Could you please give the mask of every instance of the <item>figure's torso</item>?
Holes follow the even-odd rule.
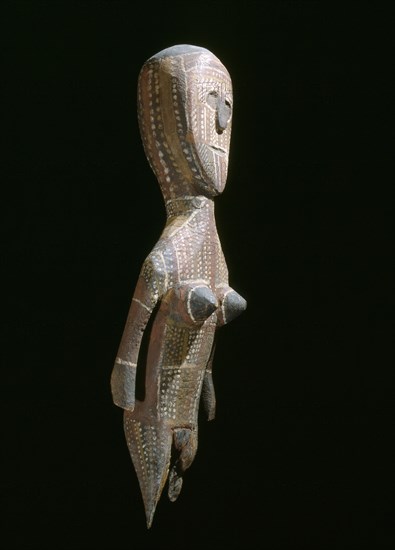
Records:
[[[154,323],[155,340],[150,343],[147,361],[147,376],[151,381],[147,389],[145,402],[136,404],[136,414],[142,408],[148,409],[169,424],[194,426],[197,420],[198,402],[200,396],[205,369],[212,349],[218,318],[216,310],[203,323],[183,322],[169,314],[189,305],[175,303],[178,295],[172,298],[172,304],[169,308],[166,300],[173,289],[200,287],[208,287],[219,302],[221,289],[228,284],[228,272],[216,229],[213,215],[207,210],[210,204],[187,215],[170,218],[159,240],[146,260],[156,274],[156,291],[162,298]]]

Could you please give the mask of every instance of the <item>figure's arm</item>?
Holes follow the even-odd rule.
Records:
[[[213,360],[215,349],[215,341],[211,350],[211,351],[208,363],[205,372],[203,382],[202,393],[202,397],[205,411],[207,415],[207,420],[210,421],[215,418],[216,408],[216,400],[215,391],[212,374],[212,368]]]
[[[135,388],[138,357],[143,335],[153,310],[163,292],[162,286],[163,272],[155,263],[152,258],[148,258],[144,263],[137,283],[120,344],[111,377],[111,387],[114,404],[124,409],[133,410],[135,403]]]

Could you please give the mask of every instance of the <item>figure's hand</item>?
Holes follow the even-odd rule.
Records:
[[[116,405],[126,410],[133,411],[135,404],[135,392],[136,374],[137,364],[123,360],[117,356],[111,376],[111,383],[113,400]]]

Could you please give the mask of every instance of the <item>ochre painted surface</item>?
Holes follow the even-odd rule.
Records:
[[[214,198],[224,190],[227,175],[233,104],[231,79],[226,69],[215,55],[203,48],[189,45],[179,45],[163,50],[148,60],[141,69],[138,85],[138,112],[141,134],[147,158],[156,175],[165,200],[167,222],[162,234],[142,266],[112,374],[111,383],[114,403],[124,409],[124,426],[127,443],[142,491],[148,526],[152,524],[155,508],[168,478],[168,497],[174,501],[181,491],[183,475],[194,459],[197,450],[198,410],[201,397],[209,420],[215,417],[215,396],[212,375],[212,365],[216,329],[230,321],[246,308],[246,301],[229,286],[227,268],[216,229],[214,213]],[[145,369],[145,393],[143,401],[135,398],[137,368]],[[151,316],[153,316],[146,359],[139,357],[141,342]]]

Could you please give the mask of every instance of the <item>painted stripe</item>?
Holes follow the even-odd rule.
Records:
[[[202,196],[198,195],[200,196],[184,196],[171,199],[168,199],[166,202],[166,204],[180,201],[187,200],[191,200],[197,198],[197,197],[199,198]]]
[[[227,295],[233,291],[234,290],[230,288],[226,293],[225,291],[222,301],[222,305],[221,307],[223,316],[224,324],[228,323],[227,322],[226,320],[225,309],[225,300]]]
[[[181,282],[180,277],[180,266],[178,254],[178,250],[174,243],[172,241],[171,243],[173,247],[174,253],[174,254],[173,258],[175,259],[176,267],[176,271],[175,271],[177,278],[177,282],[179,283]]]
[[[169,233],[169,238],[171,238],[180,231],[187,225],[191,222],[194,217],[201,211],[199,210],[195,210],[182,224],[174,229],[173,232]]]
[[[117,364],[118,364],[130,367],[137,367],[137,364],[129,361],[124,360],[119,357],[116,357],[115,362]]]
[[[159,255],[163,263],[165,276],[165,280],[164,284],[166,291],[168,287],[168,273],[166,264],[165,259],[162,252],[159,251]]]
[[[193,322],[197,322],[196,321],[192,313],[190,305],[191,299],[191,295],[194,289],[190,289],[192,290],[189,290],[187,300],[187,310],[189,315]]]
[[[210,284],[208,280],[204,279],[198,279],[194,278],[190,279],[185,278],[180,281],[181,284],[186,284],[190,285],[194,283],[196,283],[195,287],[196,286],[208,286],[210,289]]]
[[[135,298],[133,298],[133,301],[137,302],[139,304],[143,307],[148,311],[151,313],[152,311],[153,310],[139,300]]]

